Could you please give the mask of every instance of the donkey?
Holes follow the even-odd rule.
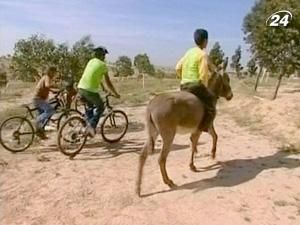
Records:
[[[188,92],[180,91],[181,92],[159,94],[150,101],[147,107],[146,113],[147,133],[147,139],[140,156],[139,163],[138,176],[136,189],[136,193],[140,196],[142,179],[143,168],[149,152],[153,153],[156,140],[159,134],[162,138],[163,145],[160,153],[159,162],[161,172],[164,183],[168,185],[171,189],[176,186],[170,178],[168,177],[166,169],[166,160],[172,145],[176,133],[184,134],[189,133],[191,134],[190,139],[192,152],[189,167],[190,165],[191,170],[196,171],[196,167],[194,165],[194,155],[197,150],[197,146],[198,140],[202,132],[201,126],[205,112],[204,104],[194,95]],[[219,97],[223,97],[228,101],[232,99],[233,95],[230,85],[230,79],[228,75],[225,71],[227,64],[226,62],[220,72],[215,72],[210,79],[208,86],[211,91],[216,97],[215,105]],[[218,137],[212,124],[208,131],[213,139],[212,154],[212,158],[215,158],[217,142]]]

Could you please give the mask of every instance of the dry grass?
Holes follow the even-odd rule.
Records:
[[[177,89],[179,86],[179,81],[175,79],[163,79],[147,78],[149,79],[145,79],[145,85],[143,89],[143,84],[142,80],[126,80],[120,81],[114,80],[114,84],[116,88],[121,95],[121,99],[119,100],[113,100],[113,104],[122,104],[131,105],[131,106],[143,104],[147,101],[148,101],[151,95],[151,94],[163,92],[174,89]]]
[[[18,81],[13,81],[15,82],[10,82],[7,87],[1,89],[0,92],[0,103],[2,107],[0,109],[0,121],[2,121],[7,118],[11,116],[21,115],[25,115],[25,108],[21,107],[21,104],[27,103],[28,102],[22,99],[30,98],[34,85],[35,84],[26,82]]]
[[[220,104],[220,113],[227,113],[241,126],[247,127],[251,132],[269,137],[280,145],[282,150],[292,152],[300,152],[300,140],[296,141],[299,134],[300,120],[299,109],[300,111],[300,105],[296,103],[300,96],[298,92],[285,92],[285,90],[294,90],[298,88],[299,82],[298,80],[284,80],[281,90],[283,90],[275,101],[272,101],[267,98],[273,94],[273,89],[271,89],[266,85],[261,85],[257,93],[253,91],[253,80],[246,79],[242,80],[234,80],[231,82],[235,98],[228,104]]]
[[[7,86],[0,89],[0,99],[1,101],[6,100],[14,100],[12,99],[23,97],[28,93],[32,92],[32,88],[33,89],[35,84],[34,83],[18,81],[13,81],[15,82],[9,82]]]
[[[125,80],[114,80],[113,82],[116,88],[121,95],[121,99],[112,99],[112,105],[118,105],[120,104],[133,106],[143,104],[150,99],[151,94],[156,93],[167,91],[171,89],[176,89],[179,85],[179,81],[175,79],[158,79],[147,78],[145,81],[145,88],[142,87],[142,80],[131,79]],[[0,97],[0,103],[5,105],[0,110],[0,122],[7,118],[11,116],[24,114],[25,112],[23,108],[18,106],[22,104],[27,103],[31,101],[32,89],[34,87],[34,83],[29,83],[19,81],[11,82],[7,87],[2,89]]]
[[[4,110],[0,112],[0,123],[4,120],[10,117],[19,115],[24,116],[26,112],[26,109],[22,107],[18,107],[14,108],[9,108]]]

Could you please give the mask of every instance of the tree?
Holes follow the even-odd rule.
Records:
[[[71,68],[72,64],[71,59],[71,54],[68,45],[65,43],[61,44],[59,44],[56,46],[54,54],[55,54],[55,60],[54,65],[56,65],[60,74],[61,78],[66,78],[71,72]]]
[[[139,54],[135,56],[134,61],[134,65],[137,69],[140,75],[141,74],[142,74],[143,82],[143,89],[145,86],[145,78],[144,80],[145,74],[147,74],[153,76],[155,74],[155,70],[154,66],[150,63],[150,60],[147,54]]]
[[[120,56],[116,62],[116,67],[118,76],[126,77],[129,76],[133,75],[134,72],[132,68],[132,63],[130,58],[126,56]]]
[[[255,92],[257,90],[259,81],[263,71],[263,66],[260,66],[259,71],[257,75],[255,84],[254,89]]]
[[[165,70],[164,72],[162,69],[157,69],[155,73],[155,77],[158,78],[162,79],[163,78],[166,76]]]
[[[36,76],[36,71],[42,71],[44,67],[53,64],[55,60],[55,45],[52,39],[45,39],[45,37],[41,35],[33,35],[27,39],[21,39],[16,43],[14,48],[14,52],[11,65],[17,77],[18,78],[27,81],[32,81],[36,79],[35,74]]]
[[[270,72],[278,74],[278,80],[274,94],[273,99],[276,98],[282,77],[293,73],[300,65],[296,63],[300,61],[300,41],[299,37],[300,33],[300,20],[298,19],[300,16],[300,0],[261,0],[256,2],[250,13],[244,18],[243,29],[246,42],[251,45],[250,49],[256,60],[264,66]],[[288,10],[293,14],[293,19],[285,26],[271,27],[266,25],[266,19],[275,12],[283,9]]]
[[[251,58],[247,64],[248,70],[248,72],[250,76],[251,77],[255,75],[258,68],[256,65],[255,59],[253,58]]]
[[[80,78],[86,64],[93,55],[92,50],[94,46],[91,40],[90,36],[85,36],[74,44],[71,49],[64,43],[60,44],[56,44],[53,40],[49,39],[42,35],[33,35],[26,39],[21,39],[15,44],[14,53],[12,57],[11,67],[18,79],[26,81],[33,81],[39,79],[39,75],[41,76],[45,68],[46,67],[52,65],[57,66],[59,73],[63,79],[69,74],[73,75],[76,80]]]
[[[5,86],[7,83],[7,73],[4,71],[0,70],[0,87]]]
[[[216,42],[213,46],[209,54],[210,59],[214,65],[215,65],[218,69],[220,64],[221,65],[223,63],[224,59],[224,52],[223,52],[219,43],[220,42]]]
[[[77,81],[79,80],[82,74],[87,63],[93,56],[93,52],[94,44],[91,38],[92,37],[88,35],[83,37],[73,45],[70,54],[70,71]]]
[[[241,55],[241,46],[237,46],[239,47],[235,50],[235,54],[232,57],[232,63],[230,64],[231,68],[235,70],[236,73],[238,78],[241,78],[241,71],[243,68],[240,63]]]
[[[152,76],[155,74],[155,70],[154,66],[150,63],[150,60],[147,54],[138,54],[134,59],[134,65],[137,69],[140,74],[144,74],[145,73]]]

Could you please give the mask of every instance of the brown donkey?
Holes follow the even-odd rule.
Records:
[[[166,169],[166,160],[176,133],[186,134],[187,133],[191,133],[190,139],[192,152],[190,162],[190,168],[194,171],[197,169],[194,165],[194,155],[197,150],[197,146],[198,140],[202,131],[200,125],[203,119],[205,110],[202,102],[194,95],[190,93],[181,91],[182,92],[160,94],[153,98],[148,104],[146,113],[147,133],[147,140],[141,152],[139,163],[138,175],[136,191],[139,196],[141,191],[142,175],[144,165],[148,154],[154,151],[155,141],[159,134],[162,138],[163,145],[160,153],[159,162],[161,172],[164,183],[168,185],[171,188],[175,186],[172,180],[168,177]],[[230,80],[228,74],[225,73],[226,65],[224,65],[222,69],[222,74],[215,73],[209,81],[209,89],[214,93],[216,97],[223,97],[230,101],[233,96],[230,85]],[[215,158],[216,154],[217,136],[213,124],[208,131],[213,138],[212,157]]]

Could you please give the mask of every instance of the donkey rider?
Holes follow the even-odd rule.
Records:
[[[208,89],[208,83],[210,76],[210,68],[214,69],[214,66],[209,63],[208,55],[205,53],[204,49],[206,48],[208,41],[208,32],[203,29],[197,29],[194,33],[194,39],[196,46],[188,50],[185,54],[179,61],[176,66],[176,72],[177,76],[181,79],[181,83],[180,87],[181,91],[186,91],[194,94],[204,103],[206,111],[201,127],[202,130],[207,131],[210,126],[211,126],[213,121],[216,114],[215,97]]]

